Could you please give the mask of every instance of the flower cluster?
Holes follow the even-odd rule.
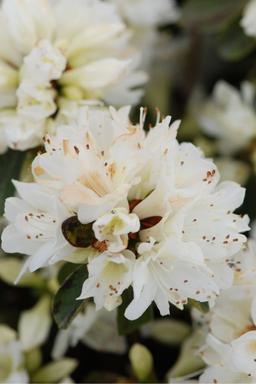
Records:
[[[67,384],[76,382],[155,382],[164,376],[154,359],[158,359],[158,343],[164,343],[174,363],[167,373],[166,380],[171,383],[196,379],[198,383],[255,383],[256,376],[256,231],[250,231],[248,212],[255,219],[256,122],[255,97],[256,71],[253,61],[256,50],[256,0],[188,1],[163,0],[0,0],[0,234],[1,238],[0,279],[3,298],[0,323],[0,382],[12,383],[49,382]],[[93,367],[81,366],[73,375],[82,354],[91,357],[92,350],[105,354]],[[117,372],[109,353],[122,356],[125,368]],[[155,340],[149,351],[143,344],[146,337]],[[181,116],[183,124],[169,116],[170,104],[173,116]],[[146,107],[138,109],[142,98]],[[181,321],[179,310],[184,310]]]
[[[229,258],[240,250],[247,238],[240,233],[248,230],[248,217],[232,213],[244,200],[244,189],[232,182],[219,182],[219,173],[213,162],[205,158],[199,149],[188,143],[179,144],[176,138],[179,121],[170,124],[170,116],[161,121],[158,113],[156,124],[147,133],[144,129],[145,111],[141,109],[139,124],[133,125],[129,119],[129,108],[113,109],[85,108],[78,109],[76,120],[67,119],[65,123],[56,125],[56,134],[44,136],[45,152],[37,155],[32,164],[34,183],[14,182],[19,196],[6,199],[5,215],[9,222],[2,235],[2,247],[7,252],[19,252],[29,255],[22,272],[35,270],[62,260],[76,261],[77,249],[85,252],[89,276],[83,285],[79,299],[93,297],[97,309],[104,307],[110,311],[122,303],[122,293],[131,285],[135,296],[124,314],[131,320],[141,316],[151,303],[155,302],[162,316],[168,314],[170,303],[182,309],[189,299],[214,302],[221,289],[227,288],[232,284],[233,272],[229,265]]]
[[[47,130],[49,118],[53,117],[65,101],[95,99],[119,105],[126,103],[136,103],[142,94],[140,87],[146,80],[145,73],[137,69],[139,62],[138,53],[129,45],[129,35],[128,30],[117,9],[113,4],[99,0],[77,0],[73,2],[66,0],[55,1],[47,0],[32,1],[4,0],[1,5],[0,14],[1,25],[0,52],[0,71],[1,75],[0,90],[0,149],[3,153],[7,147],[24,150],[41,144],[42,137]]]

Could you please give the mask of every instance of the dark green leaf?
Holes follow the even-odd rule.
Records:
[[[0,156],[0,215],[2,215],[4,210],[4,203],[6,198],[13,195],[14,191],[14,187],[11,181],[13,179],[18,178],[22,165],[25,156],[25,152],[9,150],[8,152]]]
[[[201,302],[191,299],[189,299],[188,302],[188,304],[197,309],[201,312],[206,313],[209,311],[209,306],[208,302]]]
[[[152,305],[145,311],[141,317],[133,321],[131,321],[125,318],[124,313],[127,307],[132,300],[133,298],[132,288],[131,287],[124,291],[124,292],[122,296],[122,304],[118,307],[117,316],[118,330],[120,335],[125,335],[133,332],[140,328],[141,326],[150,321],[153,319],[153,310]]]
[[[61,286],[68,277],[69,276],[80,267],[80,265],[68,262],[65,262],[63,266],[60,269],[58,275],[58,281]]]
[[[250,37],[246,36],[241,28],[238,23],[235,23],[221,36],[219,48],[219,52],[222,57],[226,60],[231,61],[237,61],[243,59],[255,50],[256,46],[256,40]]]
[[[59,328],[66,328],[70,323],[79,311],[84,305],[84,300],[76,300],[79,295],[80,295],[83,283],[87,279],[88,275],[87,269],[85,265],[76,265],[76,270],[68,276],[58,291],[54,299],[53,310],[53,315],[56,322]]]
[[[189,0],[183,5],[182,16],[182,24],[189,28],[193,28],[200,29],[205,31],[212,32],[217,31],[223,28],[235,18],[242,10],[246,0]]]
[[[94,233],[92,229],[92,224],[84,224],[80,223],[77,217],[78,216],[72,216],[64,221],[62,224],[62,231],[64,236],[68,242],[72,245],[76,247],[86,247],[90,246],[95,238]]]

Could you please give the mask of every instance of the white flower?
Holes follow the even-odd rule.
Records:
[[[23,63],[21,70],[22,81],[20,86],[25,82],[32,82],[36,84],[45,84],[50,87],[50,82],[54,80],[58,80],[61,76],[67,64],[66,58],[58,47],[54,47],[47,39],[40,41],[36,47],[24,58]]]
[[[200,382],[205,383],[205,382],[214,383],[216,382],[227,383],[255,382],[256,374],[256,364],[255,357],[256,351],[255,347],[256,343],[256,324],[255,285],[237,285],[222,293],[212,311],[209,327],[211,332],[207,337],[205,346],[201,350],[201,355],[208,366],[203,374],[200,378]]]
[[[29,147],[35,147],[39,145],[42,141],[42,137],[45,131],[45,123],[42,121],[29,121],[22,116],[17,115],[14,111],[4,111],[0,113],[0,120],[8,129],[4,131],[0,128],[0,135],[2,140],[0,145],[2,149],[0,148],[1,153],[5,151],[8,146],[14,149],[25,150]]]
[[[214,163],[209,159],[205,159],[201,150],[190,143],[185,143],[179,144],[176,140],[176,136],[179,125],[179,121],[175,121],[169,129],[170,120],[166,118],[153,129],[150,130],[145,141],[145,148],[147,156],[147,162],[140,175],[141,181],[137,186],[136,184],[130,193],[130,198],[140,199],[144,199],[146,195],[155,190],[154,194],[150,194],[151,199],[154,195],[154,204],[149,203],[148,199],[135,209],[135,213],[146,204],[147,213],[150,208],[152,216],[156,200],[161,207],[161,212],[155,210],[154,214],[161,214],[166,213],[163,202],[167,199],[174,209],[178,208],[195,197],[213,189],[219,181],[219,173]],[[155,195],[160,193],[165,195],[165,199],[163,200]]]
[[[109,312],[104,309],[96,311],[94,305],[90,303],[87,303],[84,313],[79,313],[75,319],[73,320],[68,329],[59,331],[55,340],[52,354],[55,359],[58,359],[64,355],[69,346],[74,347],[80,342],[81,342],[93,349],[102,352],[108,352],[121,354],[126,352],[126,347],[125,338],[118,334],[116,320],[116,311]]]
[[[128,234],[138,232],[140,227],[140,222],[138,216],[135,214],[128,214],[128,211],[124,208],[115,208],[109,213],[103,216],[98,218],[93,224],[93,228],[95,235],[96,239],[101,241],[105,241],[108,251],[113,252],[120,252],[127,248],[128,242]]]
[[[162,243],[154,245],[154,243],[141,243],[138,248],[139,257],[134,265],[133,282],[134,298],[126,310],[125,315],[128,319],[133,320],[141,316],[150,304],[154,301],[162,315],[169,315],[169,302],[181,309],[187,302],[188,296],[201,301],[207,301],[211,297],[216,295],[218,288],[214,282],[211,272],[202,262],[196,248],[192,248],[190,244],[185,244],[170,238]]]
[[[233,284],[238,285],[254,285],[256,278],[256,245],[255,240],[252,236],[248,241],[243,247],[241,251],[233,256],[233,257],[228,259],[229,266],[233,269],[235,276]]]
[[[146,82],[146,76],[144,72],[137,70],[139,64],[136,51],[130,47],[128,36],[128,30],[118,13],[116,7],[112,4],[98,0],[75,0],[74,5],[66,0],[53,1],[47,0],[32,1],[4,0],[1,5],[0,14],[1,35],[0,40],[0,130],[3,137],[4,146],[22,150],[36,146],[42,142],[37,138],[42,136],[42,130],[46,133],[48,119],[56,113],[62,98],[79,100],[98,99],[119,104],[126,103],[136,103],[142,95],[141,86]],[[5,118],[5,114],[15,117],[16,121],[24,121],[25,126],[29,125],[33,131],[30,140],[14,133],[10,136],[9,132],[11,128]],[[13,141],[11,136],[16,136],[17,140]],[[39,133],[38,126],[42,127]]]
[[[243,203],[245,190],[233,182],[219,182],[219,173],[212,160],[206,159],[198,148],[188,143],[179,144],[176,139],[179,122],[170,123],[170,115],[161,121],[158,114],[155,127],[146,132],[144,128],[145,112],[141,109],[139,125],[132,125],[128,117],[129,108],[103,110],[96,106],[78,109],[70,104],[67,109],[52,127],[56,135],[45,135],[45,153],[37,155],[32,165],[35,184],[22,184],[24,191],[37,187],[50,192],[53,200],[58,202],[64,211],[63,215],[55,215],[56,225],[49,228],[48,237],[54,240],[54,245],[44,251],[44,256],[39,259],[37,253],[31,249],[33,269],[67,258],[66,250],[73,254],[69,260],[76,257],[75,247],[80,243],[71,241],[73,248],[69,243],[70,239],[61,229],[70,217],[79,228],[79,237],[89,239],[83,252],[90,253],[88,260],[89,277],[84,283],[79,299],[93,297],[97,310],[104,307],[110,311],[122,303],[122,292],[130,286],[134,287],[134,298],[125,312],[129,319],[137,319],[154,300],[162,315],[168,314],[170,302],[182,309],[189,299],[208,301],[212,305],[220,290],[230,288],[235,273],[229,261],[243,246],[247,239],[241,233],[249,230],[247,217],[232,213]],[[19,211],[15,207],[9,220],[16,223],[14,234],[27,230],[27,222],[22,230],[19,225]],[[25,252],[23,237],[21,245],[14,246],[7,243],[9,251]],[[51,216],[55,213],[48,201],[43,209]],[[32,196],[30,204],[35,208],[37,203]],[[4,243],[8,227],[3,234]]]
[[[138,318],[154,300],[163,316],[169,313],[169,302],[182,309],[188,298],[200,301],[214,301],[220,289],[225,289],[231,286],[234,272],[230,267],[228,258],[237,253],[246,241],[246,237],[238,233],[248,230],[248,216],[241,217],[232,213],[235,208],[241,205],[244,197],[244,190],[234,183],[226,182],[220,184],[213,192],[202,196],[198,195],[198,198],[180,208],[177,214],[170,213],[156,225],[149,229],[145,229],[140,232],[140,239],[149,243],[140,244],[137,251],[140,256],[135,262],[133,279],[134,299],[127,309],[126,317],[133,319]],[[139,215],[143,213],[140,209],[140,204],[146,208],[148,197],[143,202],[137,205],[133,211]],[[148,204],[156,208],[158,206],[151,203],[154,201],[150,199]],[[173,208],[178,202],[174,201]]]
[[[78,299],[84,299],[90,297],[94,297],[94,301],[96,306],[96,310],[103,308],[103,307],[110,311],[120,305],[122,301],[121,296],[124,290],[130,286],[132,279],[132,272],[135,256],[131,251],[126,250],[121,253],[112,254],[108,252],[104,252],[100,255],[89,260],[88,267],[89,276],[83,285],[81,294]]]
[[[129,189],[139,181],[137,174],[146,160],[143,156],[143,149],[139,146],[145,135],[141,127],[130,126],[127,114],[129,110],[125,108],[118,111],[111,109],[111,114],[103,110],[84,110],[84,123],[80,128],[75,126],[60,126],[56,137],[46,136],[45,141],[46,153],[36,157],[33,163],[33,172],[37,182],[57,189],[64,204],[78,213],[79,220],[83,223],[92,222],[112,209],[120,203],[119,207],[128,207],[127,196]]]
[[[72,253],[74,249],[67,241],[62,234],[61,225],[63,221],[71,215],[56,197],[45,188],[33,183],[24,183],[15,181],[14,184],[20,197],[11,197],[6,200],[5,209],[5,216],[10,223],[3,231],[2,236],[2,247],[5,252],[19,252],[29,256],[20,273],[17,280],[28,270],[32,272],[39,268],[62,259]]]
[[[20,342],[16,339],[16,333],[8,327],[4,325],[0,325],[0,378],[1,382],[8,383],[19,383],[24,384],[29,382],[29,378],[27,373],[25,369],[25,363]]]
[[[150,71],[150,84],[152,81],[152,72],[153,62],[163,34],[159,31],[159,27],[163,26],[167,24],[174,23],[179,19],[180,13],[175,1],[176,0],[160,0],[156,1],[152,0],[128,0],[124,1],[120,0],[109,0],[114,4],[115,4],[127,25],[132,32],[132,40],[133,44],[137,49],[143,59],[142,66],[147,72]],[[170,43],[168,35],[168,48]]]
[[[233,211],[241,205],[244,199],[245,190],[235,183],[226,181],[219,184],[212,193],[204,196],[199,199],[192,204],[185,213],[183,231],[183,237],[185,241],[194,241],[199,245],[209,263],[217,261],[233,255],[239,251],[248,238],[238,232],[244,232],[249,230],[248,223],[249,221],[248,216],[234,214]]]
[[[251,238],[248,243],[241,252],[228,260],[230,266],[235,272],[234,285],[229,289],[222,292],[215,305],[208,315],[208,334],[205,344],[201,349],[201,355],[208,366],[200,379],[200,382],[230,382],[234,383],[247,382],[251,383],[255,382],[256,374],[255,359],[256,331],[256,291],[255,280],[256,264],[255,241]]]
[[[119,8],[121,13],[130,25],[135,26],[139,28],[152,27],[159,26],[167,23],[176,21],[179,17],[179,12],[176,5],[174,0],[158,0],[157,2],[153,0],[129,0],[125,1],[119,0],[111,0],[112,3],[116,4]]]
[[[248,81],[241,84],[241,93],[229,84],[223,81],[219,81],[214,87],[212,99],[205,106],[200,116],[200,123],[204,131],[212,136],[217,138],[220,152],[224,154],[235,152],[245,147],[256,134],[256,116],[253,103],[254,97],[255,96],[254,87]]]
[[[247,3],[244,10],[243,15],[241,22],[241,26],[243,27],[245,33],[249,36],[256,37],[256,27],[255,23],[256,11],[256,1],[254,0],[252,0]]]

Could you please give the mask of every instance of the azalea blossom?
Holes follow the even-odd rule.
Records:
[[[121,253],[115,253],[105,252],[88,260],[88,268],[89,278],[83,283],[81,294],[77,299],[85,299],[93,296],[97,311],[103,307],[110,311],[114,309],[122,303],[121,296],[124,290],[130,286],[132,281],[132,273],[135,256],[131,251],[126,250]]]
[[[63,260],[76,261],[76,249],[87,254],[88,277],[81,288],[79,299],[93,298],[97,310],[104,308],[112,310],[121,304],[123,292],[131,286],[135,297],[126,309],[125,316],[133,320],[139,317],[154,301],[162,315],[169,314],[170,302],[182,310],[189,298],[213,304],[221,289],[230,288],[235,273],[228,260],[240,251],[247,239],[242,233],[248,230],[248,217],[232,213],[243,203],[245,190],[233,182],[219,182],[219,172],[211,159],[206,159],[201,150],[188,143],[179,144],[176,138],[179,121],[171,123],[170,115],[161,120],[158,112],[155,126],[148,131],[144,131],[145,111],[141,109],[139,124],[132,124],[129,119],[129,107],[124,107],[118,110],[113,108],[105,109],[98,106],[75,108],[70,105],[65,116],[55,122],[54,135],[48,134],[44,137],[45,152],[37,155],[33,162],[32,167],[35,182],[31,184],[22,183],[22,191],[38,188],[38,191],[47,191],[62,213],[57,215],[49,203],[39,209],[47,212],[56,223],[46,227],[48,241],[42,257],[38,257],[41,251],[38,242],[32,242],[34,248],[29,250],[28,269],[33,270]],[[21,217],[26,226],[19,228],[19,207],[14,207],[11,211],[6,203],[6,216],[10,222],[3,234],[4,249],[8,252],[25,252],[25,245],[31,244],[25,236],[31,228],[30,217],[27,224],[23,209]],[[22,239],[15,247],[11,244],[9,232]],[[32,195],[30,202],[35,209],[37,204]],[[43,241],[44,231],[40,230],[41,236]]]
[[[214,88],[212,98],[207,102],[200,115],[199,120],[202,129],[208,134],[218,139],[218,146],[221,153],[227,155],[242,149],[247,146],[256,134],[256,117],[254,103],[255,92],[252,84],[248,82],[243,82],[241,85],[241,93],[231,85],[223,81],[218,81]]]
[[[140,222],[138,216],[135,214],[128,214],[125,208],[118,208],[114,209],[109,213],[100,217],[94,222],[93,227],[96,239],[100,241],[105,241],[107,247],[109,251],[114,253],[119,252],[127,248],[128,242],[128,234],[138,232],[140,227]]]
[[[133,320],[141,316],[151,303],[155,302],[162,316],[169,314],[169,302],[181,309],[187,302],[188,296],[202,301],[206,301],[215,296],[218,291],[218,288],[211,276],[211,272],[203,262],[192,260],[190,261],[189,255],[192,249],[187,245],[172,239],[168,239],[165,243],[153,246],[153,242],[149,243],[141,243],[138,248],[139,257],[136,261],[134,268],[133,282],[134,298],[126,310],[125,315],[128,319]],[[192,259],[197,257],[193,250]]]
[[[61,202],[49,190],[34,183],[24,183],[15,181],[14,184],[18,193],[19,197],[11,197],[6,200],[5,207],[5,217],[11,223],[3,230],[2,237],[2,249],[8,252],[19,252],[29,256],[17,278],[17,280],[28,270],[32,272],[39,268],[63,259],[74,251],[74,247],[67,242],[62,233],[61,226],[62,222],[71,215]]]
[[[84,224],[92,222],[118,205],[124,208],[128,208],[127,196],[130,188],[139,181],[138,176],[139,170],[146,161],[143,156],[144,150],[139,146],[145,135],[141,127],[131,126],[128,117],[129,108],[121,108],[118,112],[110,108],[110,113],[105,110],[83,109],[84,122],[79,128],[76,124],[60,125],[55,136],[48,135],[44,138],[46,152],[36,157],[32,165],[33,174],[37,183],[55,189],[58,193],[63,203],[78,214],[78,219]]]
[[[138,247],[139,258],[135,262],[133,279],[134,299],[127,309],[126,316],[131,319],[139,317],[152,301],[156,303],[162,315],[169,314],[169,301],[182,310],[189,297],[199,301],[209,301],[213,303],[219,293],[219,289],[225,289],[231,286],[233,280],[234,272],[230,267],[228,257],[237,253],[246,241],[245,237],[237,232],[249,230],[247,217],[241,217],[232,213],[235,206],[239,206],[244,199],[244,191],[234,183],[228,182],[219,185],[213,193],[202,196],[183,208],[175,215],[170,214],[156,226],[140,231],[140,237],[147,243],[141,243]]]
[[[136,103],[142,95],[141,87],[146,81],[145,73],[137,69],[140,61],[136,51],[130,46],[128,30],[114,5],[100,0],[76,0],[74,4],[67,0],[51,1],[40,0],[36,2],[29,0],[22,1],[14,0],[4,0],[1,5],[0,12],[1,27],[0,50],[0,120],[1,142],[0,147],[2,152],[8,147],[21,150],[37,146],[42,143],[42,135],[47,132],[49,119],[54,116],[59,109],[62,99],[77,100],[99,99],[109,103]]]
[[[224,383],[237,383],[246,382],[251,383],[255,382],[256,375],[255,362],[256,321],[255,312],[255,286],[251,285],[237,285],[222,293],[215,306],[212,311],[210,323],[210,333],[207,337],[205,346],[201,350],[201,355],[208,366],[203,374],[200,378],[200,382],[205,383],[213,383],[217,382]]]
[[[232,287],[222,292],[216,301],[215,305],[203,320],[203,325],[206,331],[206,340],[203,347],[200,350],[200,354],[207,365],[206,369],[200,378],[200,382],[204,383],[206,382],[213,383],[217,382],[224,383],[235,383],[246,382],[251,383],[255,382],[256,375],[255,364],[256,316],[255,312],[256,294],[255,278],[256,268],[256,263],[255,240],[252,237],[240,252],[228,260],[230,267],[235,271],[234,279]]]

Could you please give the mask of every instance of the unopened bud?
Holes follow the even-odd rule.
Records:
[[[145,381],[148,379],[152,372],[153,366],[153,359],[151,354],[149,350],[144,346],[138,343],[135,343],[131,348],[129,353],[129,357],[132,367],[132,369],[136,377],[139,381]]]

